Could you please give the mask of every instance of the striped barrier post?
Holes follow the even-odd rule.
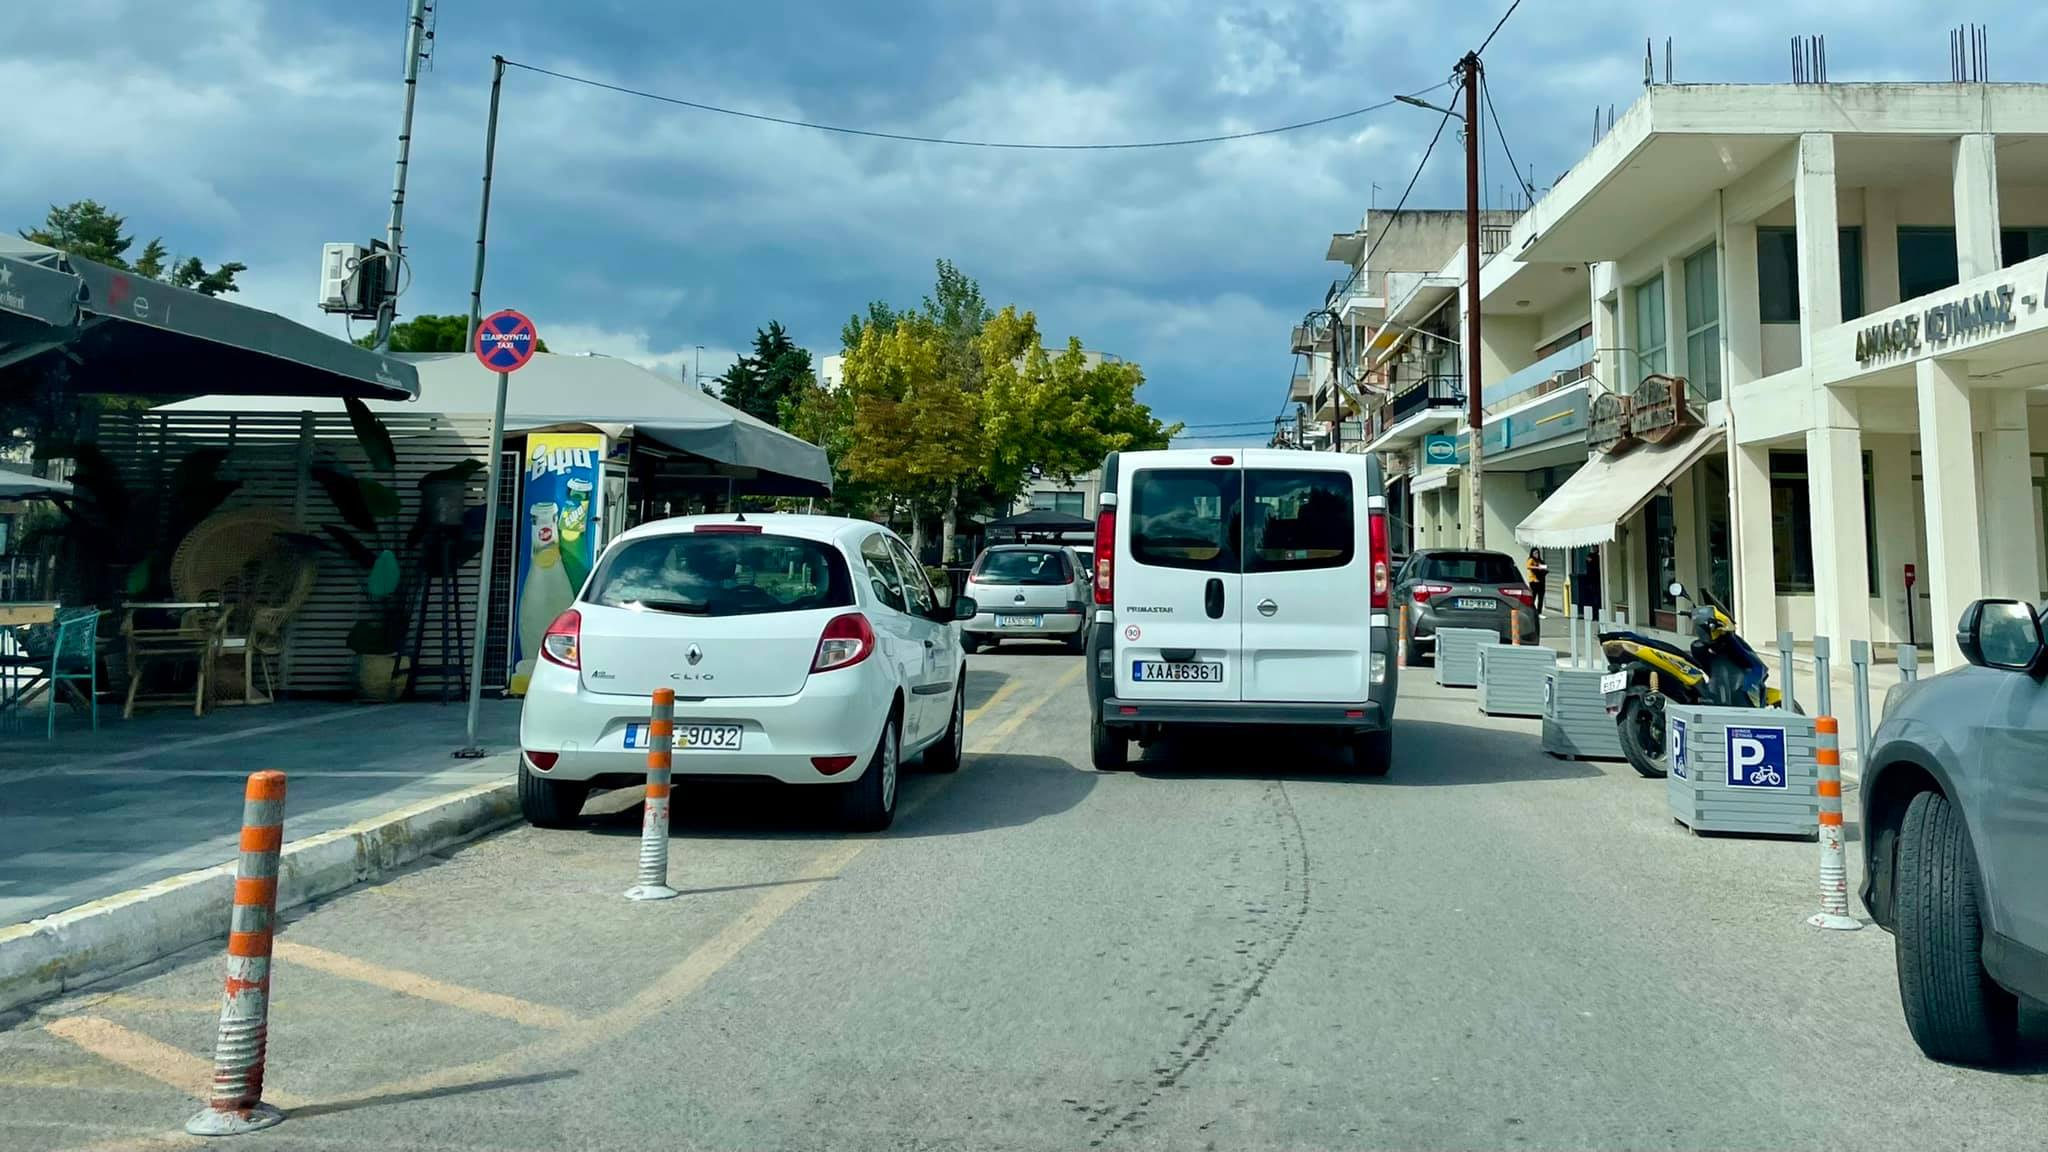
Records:
[[[247,779],[229,935],[226,977],[215,1050],[215,1066],[209,1105],[185,1123],[186,1132],[202,1136],[222,1136],[258,1131],[281,1122],[284,1113],[262,1101],[267,1045],[267,1022],[278,869],[281,850],[286,778],[282,772],[267,770],[251,774]]]
[[[675,695],[673,689],[661,688],[653,693],[647,764],[647,779],[640,850],[638,883],[625,893],[626,898],[637,901],[667,900],[679,894],[667,884],[673,728]]]
[[[1409,612],[1408,604],[1404,601],[1399,608],[1396,654],[1396,668],[1406,668],[1406,655],[1408,646]]]
[[[1510,610],[1510,644],[1518,647],[1521,643],[1521,631],[1519,621],[1519,614]]]
[[[1819,838],[1821,910],[1806,921],[1814,927],[1833,930],[1857,930],[1863,925],[1849,913],[1842,828],[1843,816],[1838,719],[1824,714],[1815,717]]]

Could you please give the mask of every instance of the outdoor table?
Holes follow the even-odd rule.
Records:
[[[60,606],[57,602],[0,602],[0,714],[26,705],[32,696],[37,694],[47,679],[45,661],[22,645],[14,630],[54,623]]]

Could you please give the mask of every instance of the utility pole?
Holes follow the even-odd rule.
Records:
[[[1466,251],[1465,290],[1467,313],[1466,353],[1467,365],[1467,417],[1469,429],[1469,476],[1471,537],[1473,549],[1485,548],[1485,529],[1482,498],[1483,434],[1481,347],[1480,222],[1479,178],[1481,146],[1478,110],[1482,66],[1477,52],[1469,52],[1459,62],[1464,98],[1464,126],[1466,166]]]
[[[701,356],[704,346],[700,344],[694,346],[695,362],[693,373],[693,379],[699,390],[703,390],[701,375]]]
[[[484,534],[473,623],[473,640],[466,718],[467,743],[454,754],[468,760],[486,755],[478,737],[483,674],[486,661],[491,578],[494,567],[508,383],[506,374],[498,373],[489,457],[487,461]],[[489,105],[470,313],[466,333],[466,347],[473,352],[481,316],[481,298],[486,262],[488,221],[495,157],[495,145],[505,58],[493,56],[494,68]]]
[[[1333,402],[1336,417],[1332,427],[1332,451],[1340,455],[1343,450],[1343,440],[1342,425],[1344,416],[1345,396],[1339,379],[1340,359],[1340,338],[1337,315],[1333,310],[1327,313],[1330,323],[1331,345],[1331,366]]]
[[[426,17],[429,7],[427,0],[411,0],[407,34],[403,109],[387,236],[389,251],[385,256],[385,273],[389,278],[384,284],[376,320],[374,346],[378,352],[388,351],[392,324],[395,318],[397,287],[402,257],[403,210],[409,162],[410,140],[419,70],[426,37]]]

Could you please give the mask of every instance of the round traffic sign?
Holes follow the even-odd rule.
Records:
[[[532,357],[539,342],[536,328],[530,319],[515,310],[502,310],[483,319],[477,329],[473,352],[486,368],[499,372],[511,372],[523,367]]]

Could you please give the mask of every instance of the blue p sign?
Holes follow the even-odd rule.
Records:
[[[1670,721],[1670,771],[1672,776],[1683,779],[1688,777],[1687,742],[1688,735],[1686,722],[1673,717]]]
[[[1785,729],[1780,728],[1731,727],[1726,730],[1727,786],[1734,788],[1769,789],[1784,790],[1788,788],[1785,749]]]

